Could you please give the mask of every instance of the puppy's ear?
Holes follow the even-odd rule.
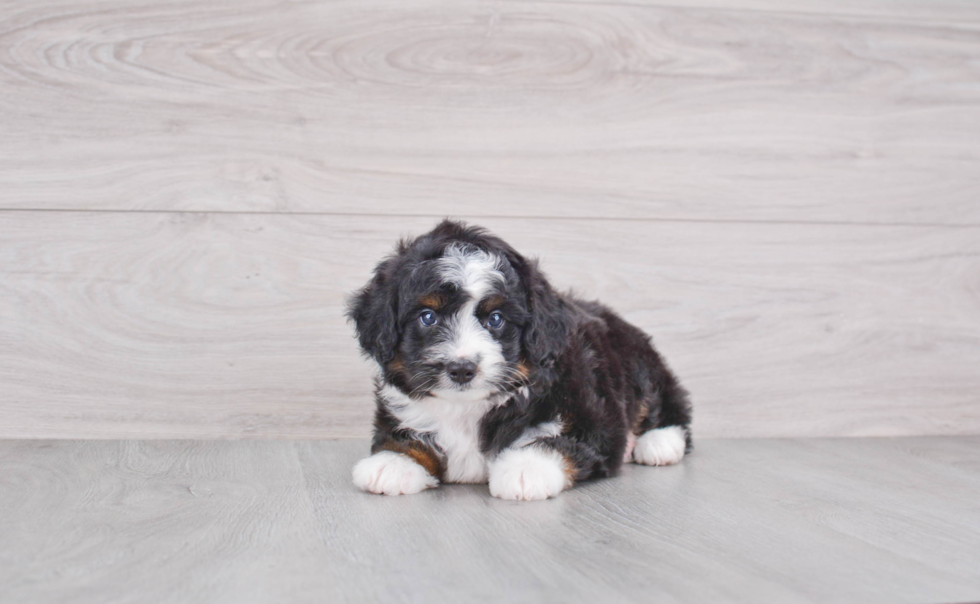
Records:
[[[398,263],[398,257],[392,257],[383,261],[376,267],[374,277],[366,286],[352,295],[347,302],[347,317],[354,323],[361,349],[383,366],[394,358],[399,339],[398,318],[398,294],[397,285],[394,277]]]
[[[530,309],[530,318],[523,335],[523,344],[528,358],[531,362],[544,367],[551,367],[559,354],[567,345],[569,335],[570,323],[567,306],[553,289],[539,269],[536,260],[523,260],[522,277],[528,293]]]

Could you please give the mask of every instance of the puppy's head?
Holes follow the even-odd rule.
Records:
[[[478,400],[495,393],[512,391],[529,382],[534,372],[551,365],[568,338],[567,309],[536,267],[504,242],[481,229],[446,220],[425,236],[399,243],[395,253],[378,264],[373,279],[350,299],[348,313],[355,326],[362,349],[380,364],[385,382],[416,398],[432,396],[462,400]]]

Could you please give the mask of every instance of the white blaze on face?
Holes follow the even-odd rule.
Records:
[[[493,288],[495,284],[504,282],[504,276],[499,267],[500,260],[496,256],[479,249],[454,245],[447,248],[443,257],[438,260],[438,270],[444,282],[453,283],[468,297],[466,303],[451,317],[447,318],[448,339],[433,351],[445,363],[468,360],[478,365],[477,375],[466,390],[477,396],[486,394],[487,382],[498,377],[505,361],[501,347],[479,320],[475,313],[479,303]],[[459,393],[444,376],[443,381],[444,388]]]
[[[473,381],[461,388],[452,382],[444,371],[438,385],[429,391],[431,395],[417,400],[411,398],[389,383],[379,392],[387,407],[398,420],[400,427],[432,436],[446,458],[445,478],[447,482],[479,483],[487,481],[487,461],[481,450],[479,425],[482,418],[489,410],[509,400],[510,394],[490,392],[488,381],[496,381],[504,370],[505,361],[501,347],[475,315],[480,301],[490,293],[496,284],[504,281],[498,257],[474,248],[452,245],[437,262],[440,277],[445,282],[455,284],[466,297],[466,301],[453,316],[441,318],[446,338],[427,352],[427,358],[445,363],[468,360],[478,364],[478,372]],[[375,484],[363,479],[370,486]]]

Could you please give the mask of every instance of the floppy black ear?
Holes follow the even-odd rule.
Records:
[[[398,292],[394,277],[398,258],[393,257],[385,260],[376,267],[374,277],[366,286],[353,294],[347,301],[347,316],[354,324],[361,349],[383,366],[393,359],[398,345],[399,335],[397,320],[397,304]]]
[[[523,262],[522,278],[528,294],[530,309],[530,318],[523,335],[524,347],[529,360],[533,363],[545,367],[551,367],[557,357],[567,345],[569,336],[570,322],[568,307],[550,285],[534,260]]]

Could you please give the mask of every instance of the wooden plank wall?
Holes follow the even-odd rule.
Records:
[[[342,315],[343,295],[359,286],[399,236],[423,232],[446,214],[486,225],[527,253],[539,256],[555,284],[610,302],[651,334],[694,395],[697,435],[708,437],[980,433],[980,4],[955,0],[573,2],[569,1],[275,2],[268,0],[38,2],[0,2],[0,437],[196,437],[363,437],[369,433],[371,367],[360,358]]]

